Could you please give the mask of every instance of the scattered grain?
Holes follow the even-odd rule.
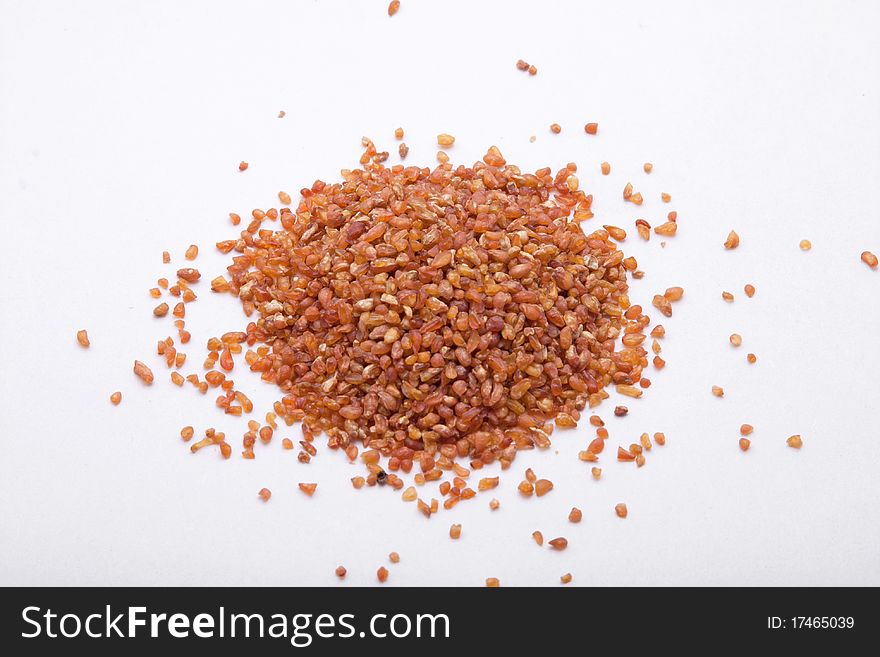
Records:
[[[620,518],[626,518],[628,514],[628,510],[625,503],[617,503],[614,508],[616,515]]]
[[[631,451],[626,449],[621,446],[618,446],[617,457],[618,462],[631,462],[635,460],[635,455]]]
[[[150,368],[140,361],[136,360],[135,359],[133,369],[134,373],[147,385],[151,385],[153,383],[154,377],[153,373]]]
[[[497,487],[499,482],[499,477],[494,477],[490,478],[482,478],[478,483],[478,490],[482,492]]]
[[[792,448],[799,449],[802,447],[803,443],[802,439],[800,435],[793,435],[788,438],[786,442],[788,446]]]
[[[189,268],[178,269],[177,274],[178,278],[189,283],[193,283],[199,280],[201,274],[197,269]]]
[[[675,286],[673,287],[668,287],[664,294],[664,297],[671,302],[675,302],[680,300],[683,297],[684,291],[682,287]]]
[[[666,236],[674,236],[677,231],[677,223],[674,221],[669,221],[654,228],[654,232],[659,235]]]
[[[653,296],[652,305],[660,311],[665,317],[672,317],[672,307],[669,299],[664,295],[658,295]]]
[[[90,347],[90,341],[86,330],[82,329],[77,331],[76,337],[77,341],[81,347],[86,348]]]
[[[548,543],[552,549],[560,551],[564,550],[568,547],[568,542],[566,538],[562,537],[558,537],[548,541]]]
[[[734,249],[738,247],[740,243],[740,239],[737,233],[733,230],[731,230],[724,244],[725,249]]]
[[[604,225],[603,227],[608,233],[611,238],[619,242],[624,241],[627,235],[625,230],[616,226],[608,225]]]

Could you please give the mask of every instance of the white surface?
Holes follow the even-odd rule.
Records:
[[[231,584],[336,585],[335,566],[348,567],[347,584],[373,584],[380,564],[391,568],[390,585],[480,585],[490,575],[509,585],[553,585],[567,571],[577,584],[880,584],[877,385],[880,276],[858,260],[864,248],[880,254],[880,232],[874,188],[880,176],[880,4],[872,2],[582,3],[403,1],[399,15],[389,20],[385,2],[1,2],[0,7],[0,216],[4,229],[0,401],[0,584]],[[154,352],[156,339],[173,332],[171,319],[153,320],[147,289],[181,265],[184,247],[196,241],[204,280],[224,270],[212,242],[235,235],[226,213],[276,205],[277,190],[295,191],[356,164],[362,134],[396,153],[392,131],[404,126],[412,163],[434,163],[436,133],[455,134],[454,161],[472,163],[493,143],[522,168],[578,162],[580,181],[596,195],[594,226],[618,223],[634,235],[624,244],[648,274],[633,285],[632,298],[648,306],[652,295],[675,283],[686,287],[662,345],[668,365],[626,419],[613,418],[614,397],[599,409],[612,431],[599,483],[575,456],[593,434],[589,427],[555,435],[551,451],[521,454],[495,493],[503,507],[490,513],[487,494],[427,521],[389,490],[353,490],[348,479],[362,471],[326,448],[306,467],[281,448],[280,437],[300,438],[298,426],[282,432],[253,462],[221,460],[216,452],[192,455],[177,435],[181,425],[215,426],[239,445],[245,422],[224,416],[191,388],[174,389]],[[199,371],[207,336],[245,325],[234,299],[213,297],[203,281],[188,314],[190,371]],[[613,461],[614,447],[662,429],[669,439],[640,469]],[[664,248],[635,238],[632,220],[642,215],[654,224],[671,208],[679,212],[680,233]],[[522,500],[514,490],[528,465],[557,484],[547,498]],[[234,379],[267,411],[276,391],[238,366]],[[534,529],[571,541],[563,554],[537,548],[529,537]],[[153,365],[158,382],[147,390],[130,373],[136,356]],[[640,210],[619,198],[627,180],[646,196]],[[738,426],[755,424],[750,453],[738,450]],[[742,236],[740,249],[726,253],[721,245],[731,227]],[[73,337],[80,327],[88,328],[93,348],[81,351]],[[534,79],[514,69],[519,57],[539,67]],[[320,483],[312,500],[295,489],[300,480]],[[585,511],[579,526],[565,519],[572,504]],[[802,451],[786,448],[786,436],[803,434]],[[451,522],[464,524],[461,541],[447,538]],[[601,123],[598,137],[582,134],[587,120]],[[626,521],[612,513],[619,500],[630,507]],[[267,505],[255,497],[263,485],[275,493]],[[726,340],[734,330],[745,338],[737,351]],[[106,399],[117,388],[125,394],[118,408]],[[746,281],[759,289],[753,300],[741,294]],[[603,159],[614,165],[610,177],[597,175]],[[726,388],[723,401],[709,394],[713,383]],[[736,293],[735,304],[720,301],[722,288]],[[402,554],[399,566],[387,564],[392,549]],[[797,249],[801,238],[813,240],[812,252]],[[172,251],[173,265],[160,264],[163,249]],[[674,195],[668,207],[658,201],[660,190]],[[561,136],[548,133],[551,121],[563,125]]]

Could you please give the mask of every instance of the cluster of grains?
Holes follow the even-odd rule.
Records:
[[[232,448],[230,444],[226,442],[225,433],[216,431],[213,427],[205,430],[205,437],[190,446],[191,453],[195,453],[204,448],[214,445],[218,446],[221,456],[225,459],[230,459],[232,452]],[[193,437],[194,431],[192,427],[188,426],[181,429],[181,437],[186,443]],[[266,502],[269,497],[264,497],[263,492],[269,489],[262,489],[260,495]]]
[[[368,475],[350,479],[355,489],[379,484],[399,490],[406,484],[394,472],[410,473],[416,465],[415,485],[443,479],[445,470],[455,475],[438,486],[446,509],[498,486],[500,477],[484,477],[471,489],[466,481],[472,472],[457,461],[466,460],[474,471],[494,462],[509,468],[519,449],[547,448],[554,428],[575,428],[585,408],[600,405],[611,385],[622,395],[638,399],[652,382],[642,374],[648,363],[645,332],[651,320],[629,299],[627,277],[643,278],[636,261],[617,248],[628,232],[613,224],[585,234],[579,222],[593,218],[592,197],[580,189],[576,165],[527,173],[507,163],[496,146],[471,167],[453,166],[444,150],[437,152],[437,168],[384,166],[390,154],[364,138],[360,169],[342,171],[340,182],[303,188],[298,206],[286,191],[277,193],[283,209],[257,210],[238,238],[216,243],[220,253],[234,253],[227,275],[212,279],[211,290],[237,296],[251,322],[244,329],[208,339],[204,379],[178,372],[187,359],[169,336],[156,345],[178,387],[188,381],[204,395],[211,387],[223,390],[215,405],[234,417],[254,411],[252,401],[228,377],[240,353],[249,369],[280,388],[282,397],[266,415],[266,425],[251,419],[243,439],[243,458],[254,459],[257,440],[268,445],[280,421],[303,424],[298,461],[307,464],[316,453],[315,436],[326,433],[328,446],[366,464]],[[157,319],[173,315],[181,346],[191,340],[185,325],[186,304],[197,299],[190,287],[202,277],[198,269],[182,268],[174,285],[162,277],[149,294],[157,300],[166,292],[182,299],[172,307],[164,300],[152,310]],[[659,432],[617,450],[617,460],[643,466],[654,444],[666,445],[666,436]],[[602,418],[590,416],[597,435],[579,455],[581,461],[597,463],[609,436]],[[522,497],[543,497],[555,487],[528,468],[517,489]],[[215,444],[224,460],[233,453],[224,433],[211,428],[189,447],[192,453]],[[652,306],[668,318],[685,291],[679,286],[653,296]],[[425,503],[411,485],[400,496],[428,517],[439,510],[438,499]],[[666,330],[658,324],[651,332],[654,369],[664,369],[660,343]],[[652,232],[665,238],[678,233],[677,213],[673,210]],[[641,207],[645,199],[627,182],[622,201]],[[137,359],[132,371],[148,386],[155,374]],[[639,238],[649,242],[653,226],[641,217],[634,222]],[[752,425],[740,426],[739,449],[749,451]],[[409,154],[402,127],[394,131],[401,161]],[[732,229],[723,244],[726,250],[738,249],[741,237]],[[456,137],[442,132],[436,139],[440,149],[452,148]],[[552,550],[565,551],[569,540],[561,536],[546,542]],[[864,250],[860,260],[876,271],[878,256]],[[298,483],[299,491],[312,498],[318,483]],[[519,59],[516,68],[534,77],[537,67]],[[199,246],[190,244],[183,255],[189,262],[198,258]],[[584,512],[572,506],[567,520],[580,524]],[[628,517],[627,504],[617,503],[613,509],[619,519]],[[91,346],[86,330],[75,335],[81,348]],[[195,437],[192,425],[179,432],[185,444]],[[461,539],[461,523],[449,526],[450,539]],[[392,0],[386,9],[390,18],[400,10],[400,0]],[[385,583],[390,573],[384,565],[376,571],[378,582]],[[785,441],[796,450],[804,445],[800,434]],[[586,135],[598,135],[598,122],[584,124]],[[268,503],[273,492],[262,487],[257,498]],[[732,332],[729,344],[740,348],[743,336]],[[617,405],[613,415],[626,417],[629,408]],[[229,213],[231,225],[241,225],[241,215]],[[591,467],[592,479],[601,480],[602,468]],[[724,388],[711,386],[713,396],[724,398]],[[543,547],[544,535],[535,530],[532,539]],[[334,574],[344,580],[348,571],[340,564]],[[499,578],[488,577],[485,586],[500,587]],[[123,393],[111,393],[110,402],[118,406]],[[601,175],[610,175],[611,164],[601,162]],[[804,238],[798,248],[809,252],[812,243]],[[282,438],[283,449],[294,449],[293,440]],[[744,293],[751,299],[756,288],[746,283]],[[645,161],[642,171],[651,175],[654,164]],[[549,131],[559,135],[563,127],[553,122]],[[721,298],[732,303],[735,295],[724,290]],[[263,227],[266,221],[280,222],[279,229]],[[389,562],[399,564],[399,553],[390,552]],[[562,585],[573,581],[568,572],[560,577]]]
[[[618,446],[617,455],[618,462],[635,462],[638,468],[643,467],[646,463],[646,453],[650,451],[653,447],[653,443],[648,433],[642,433],[638,443],[631,443],[627,449],[622,446]],[[654,442],[662,446],[666,444],[665,434],[658,432],[654,434]],[[601,469],[598,473],[594,472],[594,476],[597,480],[601,475]],[[594,449],[593,444],[591,444],[590,449]]]
[[[754,429],[751,424],[742,424],[740,428],[740,433],[742,437],[739,440],[739,446],[742,451],[746,452],[750,448],[751,442],[746,436],[751,435]]]
[[[528,468],[525,472],[525,478],[518,486],[518,490],[523,497],[530,497],[534,494],[538,497],[542,497],[548,493],[553,489],[553,485],[552,481],[545,479],[538,479],[532,469]]]
[[[381,484],[400,491],[406,484],[396,473],[416,473],[400,497],[429,518],[440,509],[438,500],[423,501],[415,488],[435,480],[445,509],[499,486],[499,476],[482,478],[471,489],[466,481],[472,471],[495,462],[507,469],[519,449],[548,448],[552,430],[576,427],[585,408],[597,406],[609,396],[606,387],[636,399],[652,383],[642,373],[649,366],[645,341],[650,318],[629,301],[627,277],[643,277],[634,258],[625,256],[616,244],[626,240],[626,230],[610,225],[586,234],[579,223],[592,218],[592,196],[581,190],[574,163],[554,173],[549,167],[527,174],[508,164],[495,146],[473,167],[454,166],[440,150],[436,169],[385,165],[389,155],[364,138],[360,169],[342,171],[340,183],[317,182],[303,190],[295,210],[289,193],[279,192],[282,209],[256,210],[237,238],[216,243],[219,252],[233,255],[227,274],[210,280],[211,291],[235,295],[252,321],[243,329],[208,339],[203,379],[177,372],[187,360],[170,336],[156,343],[177,387],[189,382],[203,394],[220,387],[216,405],[230,415],[251,414],[255,406],[229,377],[240,355],[246,366],[283,391],[265,421],[248,420],[241,457],[253,460],[256,442],[270,443],[280,423],[303,422],[298,461],[307,464],[316,453],[315,436],[326,433],[328,446],[365,463],[368,475],[351,478],[354,489]],[[185,328],[186,304],[197,299],[191,287],[202,278],[198,269],[178,268],[175,283],[160,277],[150,297],[174,296],[153,309],[156,319],[173,315],[181,346],[191,340]],[[209,427],[201,440],[191,442],[196,430],[186,425],[179,434],[193,453],[215,445],[225,460],[233,453],[224,433]],[[527,469],[518,490],[522,497],[544,497],[555,485]],[[638,442],[617,450],[618,460],[643,465],[653,442],[644,433]],[[590,416],[597,436],[579,458],[596,463],[609,435],[602,419]],[[685,290],[672,286],[652,304],[667,317]],[[655,369],[664,368],[659,342],[666,330],[659,324],[650,331]],[[676,212],[653,232],[667,237],[677,233]],[[134,373],[149,386],[154,374],[144,362],[134,361]],[[644,198],[627,182],[622,200],[641,207]],[[452,148],[456,137],[442,132],[436,137],[440,149]],[[547,541],[549,549],[565,551],[569,540],[561,536]],[[642,239],[650,239],[650,226],[641,218],[635,224]],[[185,260],[196,260],[200,249],[193,243],[184,252]],[[316,493],[317,483],[297,484],[308,498]],[[451,540],[461,539],[462,526],[456,522],[448,529]],[[581,523],[584,512],[573,506],[568,522]],[[80,346],[90,346],[85,330],[76,334]],[[386,582],[390,571],[380,566],[376,579]],[[257,496],[266,503],[273,493],[264,487]],[[588,123],[584,132],[597,135],[598,123]],[[240,226],[242,217],[230,212],[230,224]],[[626,406],[615,407],[617,418],[629,414]],[[283,449],[295,449],[291,438],[282,438]],[[602,468],[591,467],[593,480],[601,479]],[[626,506],[618,503],[614,512],[626,518]],[[544,545],[542,532],[533,532],[537,545]],[[335,574],[343,580],[347,570],[339,565]],[[498,578],[487,578],[487,586],[500,586]],[[656,444],[665,444],[663,433],[655,433]],[[399,127],[393,134],[401,142],[405,132]],[[400,143],[401,159],[409,150]]]
[[[536,75],[537,71],[536,67],[521,59],[516,62],[517,69],[521,71],[526,71],[532,76]]]
[[[364,139],[363,169],[342,172],[341,183],[318,182],[304,190],[297,209],[283,208],[275,217],[259,212],[240,238],[217,245],[224,252],[236,251],[227,277],[212,280],[212,290],[237,295],[247,315],[257,316],[235,340],[257,348],[244,354],[250,369],[283,390],[274,412],[289,424],[300,419],[307,442],[323,431],[331,448],[344,450],[352,461],[360,454],[371,472],[365,483],[404,483],[378,466],[380,454],[388,458],[388,469],[409,472],[416,462],[427,480],[437,479],[459,459],[469,459],[474,468],[497,461],[508,467],[518,450],[547,446],[553,427],[575,427],[583,408],[601,403],[610,384],[630,395],[648,362],[642,343],[649,320],[628,298],[627,273],[637,270],[637,262],[618,249],[607,229],[585,234],[578,222],[592,217],[592,196],[580,191],[573,163],[554,174],[548,167],[531,174],[507,163],[495,146],[471,168],[442,163],[436,169],[382,165],[387,157]],[[280,220],[279,231],[261,227],[266,218]],[[540,480],[533,487],[539,496],[550,489]],[[497,486],[497,478],[480,482],[480,490]],[[680,299],[679,289],[669,289],[667,301]],[[624,345],[615,351],[615,339],[625,334]],[[440,145],[451,145],[452,138],[441,134]]]

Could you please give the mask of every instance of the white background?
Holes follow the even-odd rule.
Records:
[[[880,173],[880,4],[872,2],[483,2],[407,0],[392,20],[384,2],[2,2],[0,6],[0,218],[3,228],[0,374],[0,584],[200,584],[339,585],[332,571],[341,563],[350,571],[344,584],[373,584],[380,564],[392,570],[388,585],[480,585],[491,575],[508,585],[556,585],[565,571],[580,585],[639,584],[880,584],[877,383],[880,274],[858,261],[861,250],[880,251],[876,188]],[[455,134],[454,162],[472,163],[493,143],[525,170],[577,161],[582,186],[595,194],[596,226],[618,223],[633,234],[624,245],[648,274],[631,291],[637,303],[676,283],[686,288],[662,346],[668,365],[625,419],[613,418],[614,396],[599,409],[612,432],[598,483],[576,456],[594,434],[589,427],[555,434],[551,450],[521,454],[496,491],[502,509],[490,513],[487,494],[427,520],[388,489],[353,490],[348,480],[362,469],[324,448],[309,466],[281,449],[280,437],[300,438],[299,426],[284,430],[250,462],[205,451],[193,456],[177,435],[182,425],[223,429],[237,447],[246,422],[225,416],[190,387],[174,388],[155,353],[155,340],[175,332],[170,318],[154,320],[147,289],[182,265],[184,247],[197,242],[204,282],[225,269],[212,243],[235,235],[226,213],[276,205],[278,190],[292,192],[356,164],[362,134],[395,153],[393,129],[403,125],[412,163],[433,164],[437,132]],[[200,372],[206,338],[246,324],[236,300],[212,295],[203,281],[188,316],[190,371]],[[616,445],[632,443],[642,431],[665,431],[669,445],[652,450],[643,469],[613,461]],[[671,208],[678,211],[680,231],[665,247],[636,238],[632,222],[641,215],[656,225]],[[528,465],[557,485],[547,497],[523,501],[514,490]],[[265,413],[277,393],[239,365],[234,378]],[[134,357],[153,365],[158,381],[148,390],[130,372]],[[534,545],[533,530],[571,542],[563,554]],[[619,193],[628,180],[647,198],[641,209],[622,202]],[[738,450],[738,428],[745,421],[756,427],[749,453]],[[726,253],[721,244],[732,227],[742,236],[740,249]],[[515,70],[520,57],[539,67],[535,78]],[[297,481],[320,484],[312,500],[296,490]],[[80,350],[73,335],[85,327],[93,348]],[[584,509],[581,525],[566,521],[572,504]],[[802,433],[804,449],[790,450],[784,439]],[[451,522],[464,524],[459,542],[447,537]],[[618,520],[612,506],[626,501],[630,517]],[[600,122],[599,136],[583,135],[586,121]],[[275,493],[267,505],[255,497],[263,485]],[[745,338],[739,351],[727,343],[734,330]],[[597,174],[603,159],[614,166],[610,177]],[[125,396],[119,408],[107,396],[119,388]],[[713,383],[726,388],[723,401],[710,395]],[[733,305],[720,300],[722,288],[737,294]],[[741,293],[748,281],[759,290],[752,300]],[[387,564],[391,550],[401,553],[400,565]],[[661,190],[673,194],[671,205],[658,202]]]

